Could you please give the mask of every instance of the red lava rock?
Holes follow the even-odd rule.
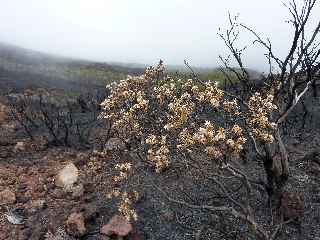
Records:
[[[12,204],[16,202],[16,197],[15,193],[8,189],[1,191],[0,194],[0,202],[1,206],[3,204]]]
[[[101,228],[100,233],[106,235],[110,236],[111,235],[116,235],[122,237],[126,236],[131,232],[133,228],[131,224],[122,216],[118,215],[114,215],[109,222]]]
[[[85,222],[84,215],[83,217],[82,213],[72,213],[66,222],[66,229],[68,233],[69,234],[75,237],[79,237],[83,236],[86,232]]]
[[[302,217],[302,216],[304,212],[304,200],[302,195],[297,193],[288,192],[284,192],[282,195],[281,200],[281,205],[280,209],[284,217],[284,220],[287,220]]]

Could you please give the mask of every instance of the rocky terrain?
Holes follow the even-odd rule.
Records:
[[[0,147],[0,206],[1,210],[0,233],[0,239],[77,239],[98,239],[100,230],[108,235],[115,233],[126,236],[130,232],[133,237],[136,233],[132,230],[132,226],[123,219],[116,216],[115,208],[106,200],[105,193],[110,187],[110,176],[107,170],[112,157],[102,159],[90,151],[80,151],[75,149],[57,148],[47,149],[41,141],[32,142],[26,139],[17,139],[15,135],[17,126],[7,118],[5,111],[1,111],[1,125],[0,130],[1,134]],[[100,238],[105,240],[103,233]]]

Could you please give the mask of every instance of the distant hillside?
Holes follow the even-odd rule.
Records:
[[[3,88],[20,90],[18,89],[41,87],[59,89],[69,91],[79,91],[88,90],[88,87],[92,88],[97,87],[103,87],[111,81],[124,78],[128,74],[139,74],[143,72],[142,68],[132,68],[121,66],[112,65],[105,63],[100,63],[55,56],[14,46],[8,44],[0,43],[0,87]]]

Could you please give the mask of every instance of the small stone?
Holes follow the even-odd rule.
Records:
[[[66,222],[66,229],[68,233],[69,234],[75,237],[79,237],[83,236],[86,232],[87,231],[85,225],[85,219],[82,213],[72,213],[69,217]]]
[[[13,152],[22,152],[26,150],[26,146],[24,142],[17,142],[13,150],[15,151]]]
[[[114,235],[118,236],[123,237],[127,236],[132,230],[133,228],[131,224],[124,217],[119,215],[114,215],[109,222],[101,228],[100,233],[109,236]]]
[[[1,192],[0,193],[0,205],[7,204],[14,204],[16,201],[16,197],[15,193],[8,189],[5,190]]]
[[[77,181],[79,174],[79,172],[76,166],[72,163],[70,163],[61,170],[60,171],[56,177],[56,181],[55,182],[56,186],[60,187],[67,188],[73,185]]]

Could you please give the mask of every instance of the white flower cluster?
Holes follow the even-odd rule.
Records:
[[[248,104],[249,110],[247,116],[247,123],[252,132],[256,138],[267,143],[271,143],[275,140],[272,134],[272,130],[273,130],[277,127],[276,123],[269,121],[270,113],[277,109],[277,106],[273,102],[274,96],[270,94],[264,97],[259,93],[255,93],[249,100]]]

